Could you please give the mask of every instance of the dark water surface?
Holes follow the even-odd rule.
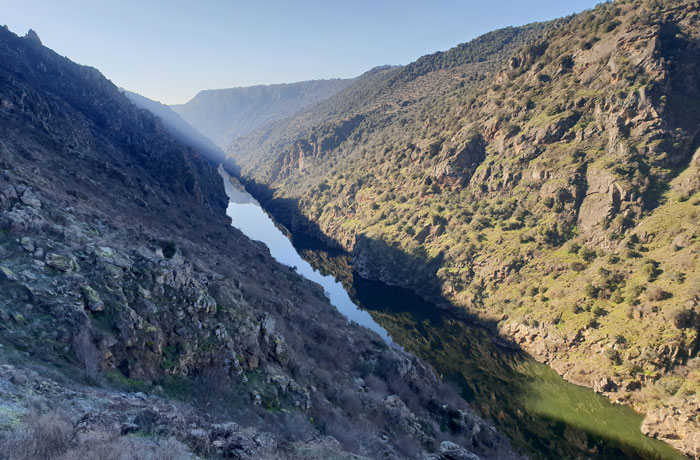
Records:
[[[568,383],[547,366],[536,362],[522,353],[507,350],[495,345],[485,330],[462,321],[450,313],[439,309],[410,291],[353,276],[350,258],[342,253],[325,250],[317,244],[309,245],[295,238],[296,247],[248,193],[233,186],[225,176],[226,189],[230,200],[227,212],[235,226],[252,239],[261,241],[268,246],[273,257],[282,263],[296,268],[298,273],[322,285],[332,304],[349,319],[375,331],[389,343],[412,352],[431,365],[446,380],[459,385],[465,398],[509,437],[515,446],[533,458],[552,459],[617,459],[678,460],[686,458],[666,444],[642,435],[640,430],[642,416],[627,407],[616,405],[589,389]]]

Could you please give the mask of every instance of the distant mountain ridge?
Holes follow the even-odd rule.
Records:
[[[328,98],[349,86],[354,79],[330,79],[328,80],[316,80],[291,83],[207,90],[201,91],[191,100],[185,104],[169,106],[172,110],[179,114],[184,120],[225,150],[233,140],[264,125],[293,115],[302,109]]]
[[[147,110],[162,120],[165,128],[179,141],[196,148],[211,162],[215,164],[219,164],[226,154],[207,137],[203,135],[195,128],[182,119],[183,118],[179,115],[168,106],[136,93],[120,88],[122,92],[133,104],[142,109]]]

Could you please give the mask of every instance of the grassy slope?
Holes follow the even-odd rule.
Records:
[[[700,116],[697,74],[698,4],[681,0],[662,2],[635,0],[604,4],[591,11],[530,29],[523,41],[490,49],[477,41],[474,53],[459,53],[470,45],[423,59],[405,68],[390,70],[361,97],[341,96],[313,109],[295,131],[296,118],[274,127],[285,134],[257,133],[233,144],[229,150],[247,180],[272,188],[270,207],[284,213],[282,203],[296,203],[300,214],[319,226],[321,232],[351,250],[357,235],[373,238],[410,256],[416,267],[440,260],[435,282],[445,298],[482,318],[498,322],[500,330],[521,340],[523,347],[573,380],[591,386],[603,374],[618,384],[617,400],[628,400],[645,410],[675,395],[692,398],[698,392],[698,332],[697,223],[700,200],[695,153]],[[361,122],[348,127],[346,121],[359,116]],[[383,264],[381,255],[373,254],[374,263]],[[349,111],[333,110],[342,103]]]

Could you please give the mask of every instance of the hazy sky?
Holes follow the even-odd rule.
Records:
[[[307,1],[164,0],[0,0],[0,24],[7,24],[13,32],[23,36],[29,28],[35,29],[45,45],[79,63],[94,66],[118,85],[165,103],[183,103],[203,89],[298,81],[322,78],[353,77],[377,65],[409,63],[424,54],[446,49],[496,28],[561,17],[594,6],[599,0],[385,0]]]

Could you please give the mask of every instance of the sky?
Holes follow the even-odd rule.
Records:
[[[299,81],[324,78],[345,78],[354,77],[376,66],[406,64],[423,55],[446,49],[498,28],[557,18],[593,7],[601,0],[298,0],[59,0],[0,0],[0,24],[5,24],[18,35],[24,35],[29,28],[35,29],[45,46],[79,63],[95,67],[117,85],[167,104],[184,103],[201,90]]]

